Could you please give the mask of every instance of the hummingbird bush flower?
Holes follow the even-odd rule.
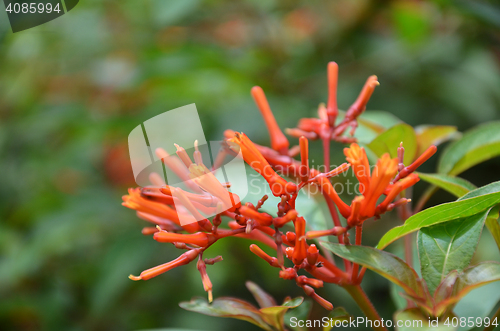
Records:
[[[222,257],[202,259],[218,241],[230,236],[253,240],[248,249],[277,270],[276,276],[294,282],[310,297],[327,310],[333,309],[333,304],[315,291],[329,282],[346,288],[371,321],[380,319],[360,287],[364,272],[345,258],[343,268],[337,266],[332,257],[319,248],[317,240],[332,237],[343,245],[360,246],[363,223],[369,219],[379,219],[381,215],[395,208],[401,208],[412,201],[403,194],[420,180],[415,170],[436,152],[436,146],[431,146],[406,167],[403,162],[404,146],[396,147],[398,156],[393,158],[389,153],[381,154],[371,167],[365,148],[356,139],[355,134],[359,117],[365,110],[371,95],[379,84],[376,76],[369,77],[356,101],[344,112],[339,111],[337,104],[338,65],[332,62],[328,66],[328,102],[318,107],[318,118],[301,118],[296,128],[285,130],[290,136],[299,138],[299,145],[292,147],[276,121],[263,90],[259,87],[252,88],[251,93],[263,117],[269,131],[271,148],[256,144],[244,133],[228,130],[224,133],[226,146],[221,153],[238,155],[268,183],[271,193],[280,200],[273,213],[262,212],[261,207],[266,203],[267,195],[258,201],[242,202],[239,196],[230,190],[231,183],[221,183],[204,163],[197,144],[192,156],[181,146],[176,145],[176,155],[170,155],[160,148],[155,153],[163,160],[164,164],[186,182],[191,192],[170,186],[153,176],[153,186],[142,188],[131,188],[123,198],[123,205],[136,211],[139,217],[156,225],[156,228],[148,227],[143,230],[143,234],[152,234],[155,241],[173,245],[184,252],[174,260],[142,272],[139,276],[129,276],[133,280],[148,280],[172,269],[191,263],[196,259],[203,286],[212,302],[212,291],[218,287],[210,281],[206,266],[222,261]],[[332,218],[332,228],[312,229],[309,220],[295,203],[299,193],[305,187],[317,188],[324,197]],[[331,178],[347,172],[351,168],[359,185],[359,194],[347,198],[337,192]],[[310,165],[309,140],[323,140],[325,171],[315,169]],[[346,162],[330,170],[330,141],[349,144],[344,150]],[[350,229],[355,229],[355,240],[350,239]],[[184,224],[183,219],[192,219],[192,223]],[[267,247],[272,255],[260,247]],[[219,162],[217,156],[214,168]]]

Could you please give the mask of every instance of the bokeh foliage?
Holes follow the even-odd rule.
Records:
[[[313,1],[241,0],[237,1],[85,0],[67,14],[44,25],[15,34],[10,29],[4,9],[0,4],[0,325],[7,330],[113,330],[176,327],[196,328],[208,330],[253,329],[243,322],[206,317],[181,310],[177,304],[204,293],[194,266],[189,265],[147,282],[133,283],[126,276],[172,259],[177,252],[140,234],[142,222],[119,204],[127,186],[134,186],[126,145],[128,133],[141,122],[160,113],[190,103],[196,102],[208,140],[220,139],[225,128],[243,131],[258,143],[267,144],[268,135],[248,92],[253,85],[263,86],[281,127],[293,127],[299,118],[313,115],[319,102],[326,101],[326,62],[334,60],[340,65],[339,106],[344,109],[353,101],[367,76],[375,73],[381,82],[369,104],[369,109],[384,109],[412,125],[431,124],[455,125],[462,131],[500,116],[500,7],[493,1],[384,1],[362,0]],[[247,243],[229,239],[210,252],[224,255],[224,262],[209,268],[216,296],[229,295],[251,300],[243,284],[251,279],[278,298],[301,295],[299,288],[279,278],[265,263],[252,257]],[[386,319],[394,309],[391,299],[378,294],[387,292],[388,282],[372,274],[364,285]],[[500,179],[497,159],[464,172],[463,176],[478,186]],[[354,316],[358,313],[343,290],[330,285],[321,292],[336,305],[343,304]],[[366,244],[374,245],[388,228],[398,223],[389,216],[366,231]],[[481,244],[478,253],[483,259],[499,259]],[[450,201],[452,196],[440,191],[434,202]],[[334,146],[333,161],[342,159],[341,146]],[[314,309],[316,318],[327,313],[319,309]]]

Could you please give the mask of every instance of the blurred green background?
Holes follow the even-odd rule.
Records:
[[[339,106],[345,110],[354,100],[368,75],[377,74],[380,82],[367,108],[388,111],[411,125],[430,124],[456,125],[462,132],[478,124],[500,118],[500,7],[496,1],[382,1],[360,0],[314,1],[241,0],[235,1],[83,0],[70,13],[41,26],[12,34],[2,2],[0,6],[0,330],[128,330],[167,327],[179,327],[207,330],[254,330],[252,325],[239,321],[206,317],[180,309],[178,302],[205,295],[194,264],[182,267],[147,282],[131,282],[127,276],[172,259],[179,254],[171,245],[159,244],[139,232],[144,224],[133,212],[121,206],[121,197],[134,183],[128,158],[127,133],[144,120],[174,108],[196,102],[208,140],[218,140],[226,128],[243,131],[258,143],[268,144],[268,135],[249,92],[254,84],[264,87],[281,128],[294,126],[299,118],[314,115],[319,102],[326,102],[326,62],[334,60],[340,65]],[[230,295],[251,300],[243,281],[253,280],[281,301],[286,295],[303,295],[296,285],[278,278],[277,271],[250,254],[247,241],[228,239],[209,250],[210,256],[224,255],[224,262],[208,267],[216,297]],[[384,318],[390,318],[395,306],[388,295],[388,282],[368,271],[364,286]],[[462,174],[478,186],[499,179],[499,160],[492,160]],[[361,315],[343,290],[330,284],[319,292],[338,306],[344,306],[355,316]],[[498,258],[485,230],[476,260]],[[382,232],[379,221],[365,235],[366,244],[376,243]],[[452,197],[441,192],[433,202],[450,201]],[[341,159],[341,146],[335,146],[333,160]],[[430,172],[435,168],[436,157],[422,170]],[[315,306],[314,316],[324,316],[325,311]],[[389,214],[385,228],[397,224]]]

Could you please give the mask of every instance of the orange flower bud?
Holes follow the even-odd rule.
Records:
[[[257,221],[259,226],[268,226],[272,224],[273,218],[269,214],[265,213],[261,213],[252,208],[245,206],[243,206],[238,209],[240,213],[248,219],[252,219],[256,221]]]
[[[318,238],[324,236],[329,236],[331,235],[336,236],[344,234],[346,230],[347,229],[341,226],[335,226],[334,228],[326,230],[308,231],[306,234],[306,238],[309,239],[313,239]]]
[[[346,119],[351,120],[355,119],[364,111],[369,100],[376,86],[380,85],[377,79],[377,76],[373,75],[368,78],[362,90],[357,99],[346,112]]]
[[[319,255],[319,251],[314,243],[313,245],[310,245],[307,251],[307,260],[310,266],[315,266],[317,262]]]
[[[179,224],[179,220],[177,214],[175,210],[161,203],[152,201],[145,198],[141,196],[141,188],[130,188],[128,191],[129,195],[122,196],[123,201],[122,205],[131,209],[133,209],[139,212],[147,213],[174,221],[177,224]]]
[[[161,231],[156,233],[155,233],[153,237],[156,241],[164,243],[168,243],[179,242],[196,245],[201,247],[205,247],[212,243],[216,239],[211,235],[206,233],[200,232],[192,234],[185,234],[173,233],[165,231]]]
[[[309,153],[308,146],[308,140],[303,135],[299,140],[300,145],[301,163],[301,167],[299,172],[300,178],[302,182],[306,182],[309,178],[309,172],[310,174],[309,168],[308,151]]]
[[[292,260],[293,257],[294,247],[288,247],[285,249],[285,253],[288,259]]]
[[[303,217],[298,217],[295,221],[295,231],[296,235],[295,246],[292,262],[296,265],[300,265],[305,258],[306,258],[307,254],[306,252],[307,248],[307,244],[305,238],[305,232],[306,222]]]
[[[270,108],[269,104],[262,88],[258,86],[252,87],[251,93],[263,117],[267,127],[270,134],[272,148],[277,151],[286,156],[288,153],[289,142],[279,127]]]
[[[284,270],[281,270],[279,273],[279,277],[285,279],[289,280],[294,279],[297,277],[297,274],[295,269],[293,268],[288,268]]]
[[[213,300],[212,288],[212,284],[206,271],[206,265],[204,261],[202,260],[198,260],[197,264],[197,268],[199,271],[202,279],[202,283],[205,291],[208,292],[208,300],[210,304]]]
[[[402,191],[415,184],[420,180],[417,174],[412,173],[406,177],[400,180],[393,185],[389,193],[382,203],[377,207],[377,212],[382,212],[386,210],[388,206]]]
[[[140,276],[136,276],[130,275],[128,278],[135,281],[140,280],[147,280],[157,276],[174,268],[183,265],[187,264],[196,258],[201,250],[197,249],[194,249],[184,253],[174,260],[156,267],[148,269],[142,272]]]
[[[263,259],[267,262],[272,266],[276,267],[280,268],[277,258],[269,256],[268,254],[264,252],[261,248],[254,244],[250,244],[250,249],[254,254]]]
[[[325,176],[318,176],[320,177],[316,177],[316,180],[321,187],[322,191],[328,195],[333,201],[338,208],[343,217],[348,218],[351,212],[351,211],[349,206],[343,202],[337,194],[331,183],[329,179],[324,177]]]
[[[295,209],[291,209],[282,217],[276,219],[274,223],[275,227],[281,228],[280,227],[291,221],[295,221],[298,215],[298,213]]]
[[[421,165],[436,153],[437,149],[437,147],[433,145],[432,145],[426,149],[412,164],[400,171],[399,175],[395,178],[395,182],[402,178],[406,177],[409,174],[413,172]]]
[[[159,229],[155,227],[144,227],[141,232],[144,235],[151,235],[159,231]]]
[[[296,279],[297,284],[300,286],[308,285],[317,288],[323,287],[323,281],[317,279],[307,278],[308,277],[301,275],[303,276],[298,276]]]
[[[317,302],[324,308],[328,310],[333,310],[333,305],[328,301],[320,296],[316,293],[315,293],[314,289],[307,285],[305,285],[301,287],[303,288],[305,293],[312,298]]]
[[[328,79],[328,98],[327,109],[328,119],[330,127],[334,127],[336,118],[338,114],[337,97],[338,72],[338,67],[337,63],[333,62],[329,62],[327,67]]]
[[[246,163],[250,165],[253,169],[263,176],[270,186],[273,195],[278,196],[295,193],[297,188],[295,184],[287,181],[279,176],[272,168],[261,153],[253,143],[245,134],[235,133],[234,137],[228,141],[231,143],[236,143],[240,147],[242,155]]]

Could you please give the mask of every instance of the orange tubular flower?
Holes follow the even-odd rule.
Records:
[[[206,271],[206,265],[204,261],[200,259],[197,263],[197,268],[199,271],[202,279],[202,283],[205,291],[208,292],[208,300],[210,304],[213,300],[212,288],[212,284],[210,280]]]
[[[181,255],[176,259],[167,263],[158,266],[153,268],[148,269],[142,272],[141,272],[140,276],[136,276],[130,275],[129,279],[136,281],[141,280],[147,280],[157,276],[179,266],[187,264],[194,260],[198,255],[200,251],[199,249],[195,249],[188,251]]]
[[[212,172],[207,168],[203,165],[198,165],[192,164],[189,168],[189,175],[192,180],[201,188],[205,191],[209,193],[214,197],[218,198],[222,202],[224,209],[232,211],[241,206],[240,200],[238,196],[230,192],[220,183]]]
[[[346,156],[346,160],[351,164],[353,172],[357,178],[362,188],[360,188],[362,192],[368,192],[369,188],[370,178],[370,168],[367,156],[365,150],[357,144],[353,142],[349,148],[344,148],[344,155]]]
[[[295,184],[291,182],[288,182],[277,174],[272,168],[250,139],[243,133],[239,133],[235,132],[234,137],[228,140],[231,143],[236,143],[240,147],[242,155],[246,163],[250,165],[253,169],[263,176],[265,180],[269,183],[272,192],[274,196],[288,195],[294,193],[297,188]]]
[[[310,245],[307,251],[307,260],[310,266],[315,266],[318,260],[319,255],[319,251],[314,243],[313,245]]]
[[[154,234],[154,240],[164,243],[170,243],[179,242],[188,244],[192,244],[201,247],[205,247],[214,242],[215,238],[211,235],[203,232],[200,232],[192,234],[185,234],[173,233],[165,231],[159,231]]]
[[[322,191],[326,193],[333,201],[338,208],[343,217],[348,218],[351,212],[351,208],[348,205],[343,202],[337,194],[329,179],[323,176],[320,176],[316,178],[316,180],[321,187]]]
[[[381,85],[378,81],[377,76],[373,75],[368,78],[362,90],[357,99],[346,112],[346,120],[352,120],[357,118],[364,111],[369,100],[376,86]]]
[[[267,262],[272,266],[280,268],[279,267],[281,266],[279,266],[277,258],[269,256],[268,254],[264,252],[261,248],[254,244],[251,244],[250,247],[250,251],[259,257],[263,259]]]
[[[308,148],[308,141],[306,137],[302,136],[299,140],[300,146],[301,163],[301,167],[299,173],[299,174],[301,181],[305,183],[308,180],[310,171],[309,169]]]
[[[303,217],[298,217],[295,221],[295,230],[296,236],[293,257],[292,262],[296,265],[300,265],[307,256],[307,245],[305,237],[305,232],[306,222]]]
[[[251,89],[251,93],[263,117],[267,127],[270,134],[271,143],[271,147],[282,154],[287,156],[288,152],[289,142],[283,133],[280,129],[270,108],[269,104],[262,88],[258,86],[256,86]]]
[[[400,179],[405,177],[409,174],[413,172],[433,155],[437,152],[437,147],[433,145],[432,145],[426,149],[412,164],[402,170],[401,171],[396,178],[395,181],[397,181]]]
[[[376,205],[377,201],[396,174],[398,165],[398,158],[391,159],[388,153],[386,153],[378,160],[371,177],[368,191],[364,196],[365,198],[361,206],[360,215],[363,218],[371,217],[375,215]]]
[[[141,188],[131,188],[127,190],[129,194],[122,197],[123,201],[122,205],[128,208],[136,210],[136,211],[151,214],[163,218],[171,220],[177,224],[180,224],[177,213],[175,210],[161,203],[152,201],[145,198],[141,196]]]
[[[337,97],[338,73],[338,67],[337,63],[333,62],[329,62],[327,70],[328,74],[328,95],[327,112],[329,124],[333,128],[335,125],[335,121],[338,114]]]
[[[377,208],[377,212],[384,212],[392,201],[396,198],[399,193],[417,183],[420,179],[417,174],[412,173],[406,177],[395,183],[390,190],[388,194],[384,200]]]
[[[240,214],[244,216],[248,219],[252,219],[258,222],[259,226],[267,226],[271,225],[273,220],[272,216],[266,213],[261,213],[257,211],[256,210],[246,206],[243,206],[239,208],[239,210]]]

